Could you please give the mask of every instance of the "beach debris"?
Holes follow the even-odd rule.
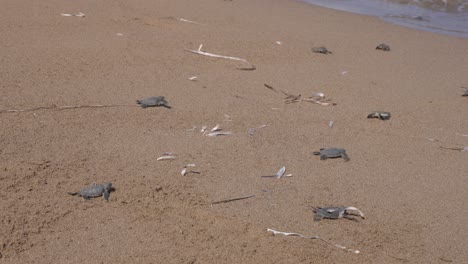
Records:
[[[116,33],[117,36],[123,36],[125,34],[120,33]]]
[[[267,230],[268,232],[272,232],[274,236],[278,235],[293,236],[295,236],[308,239],[316,239],[326,243],[327,244],[334,246],[352,253],[359,254],[360,252],[361,251],[357,250],[350,249],[341,245],[332,243],[318,236],[305,236],[301,234],[297,233],[291,233],[279,231],[268,228]]]
[[[203,132],[203,135],[210,136],[219,136],[228,135],[232,135],[233,133],[229,131],[222,131],[222,129],[218,123],[217,125],[210,130],[210,133],[206,134],[208,131],[207,127],[205,126],[203,126],[200,132]]]
[[[462,136],[464,137],[468,137],[468,134],[464,134],[456,133],[454,134]]]
[[[314,93],[312,96],[312,98],[316,98],[314,99],[319,100],[325,98],[325,94],[321,92],[317,93]]]
[[[461,88],[465,89],[463,95],[462,93],[462,97],[468,97],[468,88],[466,87],[461,87]]]
[[[162,106],[167,108],[171,108],[168,104],[168,102],[166,101],[164,96],[159,96],[155,97],[150,97],[138,100],[136,100],[136,103],[140,105],[143,108],[151,107],[155,107]]]
[[[380,44],[375,48],[378,50],[386,51],[390,51],[390,46],[383,43],[381,44]]]
[[[359,216],[363,219],[365,218],[363,213],[358,209],[355,207],[313,207],[314,217],[314,221],[319,221],[323,219],[336,219],[345,218],[350,220],[357,221],[357,219],[351,216],[357,216],[354,214],[350,214],[352,213],[348,211],[357,211]]]
[[[374,111],[368,115],[367,118],[377,118],[383,120],[389,120],[391,116],[392,115],[388,112],[382,111]]]
[[[316,53],[327,54],[331,54],[333,53],[326,48],[327,47],[322,46],[320,47],[314,47],[310,50],[312,50],[312,52]]]
[[[336,148],[321,148],[320,151],[314,151],[313,154],[316,155],[320,155],[320,159],[323,160],[325,160],[329,158],[343,158],[345,162],[349,161],[350,160],[345,150],[346,149]]]
[[[193,125],[192,124],[192,128],[190,129],[185,130],[188,132],[192,132],[195,131],[195,130],[197,127]]]
[[[65,13],[61,13],[61,16],[70,17],[74,17],[72,16],[77,17],[85,17],[86,15],[84,13],[80,12],[79,13],[71,14]]]
[[[170,152],[166,152],[162,154],[164,155],[156,159],[156,161],[172,160],[175,160],[176,158],[175,154],[174,154]]]
[[[224,114],[225,120],[224,118],[223,122],[232,122],[233,121],[229,115]]]
[[[216,126],[212,128],[210,132],[213,132],[223,130],[221,129],[219,124],[216,125]]]
[[[342,70],[341,75],[345,75],[349,72],[347,71],[343,71]]]
[[[185,49],[185,51],[201,55],[206,56],[218,58],[228,59],[231,60],[240,61],[244,63],[249,65],[249,67],[241,68],[237,68],[240,70],[254,70],[257,68],[246,60],[241,58],[219,55],[211,53],[206,52],[201,50],[203,46],[201,43],[198,49],[199,50],[195,50]]]
[[[193,77],[189,77],[188,80],[193,81],[197,81],[198,76],[191,76]]]
[[[68,192],[68,194],[73,195],[77,195],[82,197],[86,200],[88,200],[91,198],[103,196],[103,198],[107,201],[108,201],[110,192],[113,190],[112,183],[108,182],[110,183],[98,184],[93,184],[80,190],[79,192]]]
[[[190,23],[200,25],[206,25],[202,23],[201,23],[186,19],[182,18],[174,17],[164,17],[160,19],[172,19],[183,22],[188,23]]]
[[[335,122],[335,121],[332,120],[331,122],[330,120],[328,125],[330,128],[333,127],[333,126]]]
[[[275,43],[281,46],[282,44],[282,42],[278,41],[275,42]]]
[[[262,177],[275,178],[279,179],[283,177],[285,173],[286,169],[284,165],[283,167],[281,167],[279,171],[274,175],[260,176]]]
[[[251,137],[252,136],[259,130],[266,127],[268,125],[264,124],[266,125],[263,125],[257,128],[250,128],[248,129],[248,133]]]
[[[462,147],[452,147],[454,148],[448,147],[440,146],[440,148],[445,149],[451,150],[464,151],[468,151],[468,146],[466,147],[460,148]]]
[[[328,102],[332,100],[329,99],[325,100],[325,102],[323,101],[325,97],[324,93],[316,93],[311,96],[312,97],[305,98],[301,98],[301,94],[296,95],[292,94],[289,93],[279,89],[277,89],[270,85],[266,84],[264,84],[265,87],[273,91],[278,93],[282,93],[286,96],[284,99],[284,104],[288,104],[305,101],[310,102],[317,104],[324,105],[322,106],[336,105],[336,103],[332,103]]]
[[[184,176],[189,173],[200,174],[200,172],[191,170],[188,170],[189,167],[194,167],[197,165],[193,164],[186,164],[183,168],[181,172],[181,175]]]
[[[229,131],[214,131],[216,132],[211,132],[205,135],[208,136],[212,137],[215,136],[219,136],[232,135],[233,133]]]
[[[218,201],[211,203],[211,206],[216,204],[227,203],[235,201],[247,199],[255,197],[255,195],[247,195],[249,196],[244,196],[236,198],[227,199],[219,201]]]

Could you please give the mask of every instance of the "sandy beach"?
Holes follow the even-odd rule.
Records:
[[[292,0],[224,0],[47,1],[2,1],[0,12],[0,201],[0,263],[468,263],[467,201],[468,151],[453,150],[468,146],[468,97],[462,97],[462,86],[468,87],[468,40],[391,25],[372,17],[331,10]],[[355,206],[367,217],[358,221],[343,219],[314,221],[313,206]],[[69,194],[91,184],[111,181],[115,188],[107,202],[101,198],[86,200]],[[265,84],[303,99],[321,91],[334,105],[322,105],[304,101],[284,104],[285,95],[266,88]],[[327,147],[345,148],[351,160],[335,159],[321,160],[311,152]],[[151,96],[164,96],[172,108],[156,107],[141,109],[134,100]],[[233,135],[210,137],[200,131],[204,125],[211,130],[216,124]],[[267,229],[318,236],[324,240],[275,235]],[[243,59],[248,62],[199,55],[186,50],[197,50],[202,43],[204,52]],[[366,115],[377,110],[391,112],[390,120],[368,119]],[[264,178],[260,176],[275,174],[283,165],[292,177]],[[166,152],[175,153],[176,160],[155,161]],[[255,195],[247,199],[212,205],[215,201]],[[325,46],[332,54],[313,53],[311,47]],[[386,52],[374,49],[380,42],[390,45],[392,51]],[[180,174],[186,164],[196,164],[188,169],[199,173]],[[252,64],[256,70],[240,70]]]

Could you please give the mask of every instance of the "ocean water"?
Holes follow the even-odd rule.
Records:
[[[387,22],[418,29],[437,33],[450,35],[464,38],[468,38],[468,0],[302,0],[308,3],[339,10],[368,15],[376,16]]]

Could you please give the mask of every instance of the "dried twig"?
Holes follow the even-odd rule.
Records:
[[[126,106],[135,107],[135,105],[125,105],[118,104],[114,105],[88,105],[68,106],[55,106],[57,105],[49,106],[39,107],[24,109],[1,110],[0,109],[0,113],[6,113],[25,112],[29,112],[39,110],[66,110],[84,108],[99,108],[120,107],[124,107]]]
[[[301,98],[301,94],[296,95],[288,93],[282,90],[276,89],[268,84],[264,84],[265,87],[273,91],[282,93],[286,96],[284,100],[285,104],[287,104],[305,101],[314,103],[319,104],[323,106],[336,105],[336,103],[323,102],[322,100],[326,97],[323,93],[317,93],[308,98]],[[327,100],[325,101],[329,101],[331,100]]]
[[[297,236],[302,238],[311,239],[316,239],[344,250],[357,254],[361,253],[359,252],[361,251],[357,250],[350,249],[341,245],[332,243],[318,236],[309,236],[311,237],[306,236],[296,233],[290,233],[278,231],[271,229],[268,228],[267,230],[268,232],[272,232],[275,235],[282,234],[280,235],[291,236]]]
[[[215,202],[211,203],[211,205],[225,203],[229,203],[229,202],[241,200],[251,198],[256,196],[254,195],[248,195],[250,196],[245,196],[237,198],[228,199]]]
[[[201,51],[201,48],[204,46],[201,43],[198,50],[195,50],[185,49],[185,51],[197,54],[211,57],[227,59],[232,60],[240,61],[245,63],[249,65],[249,67],[243,68],[237,68],[240,70],[254,70],[257,68],[246,60],[241,58],[219,55],[211,53],[205,52],[206,51]]]
[[[440,148],[445,149],[451,150],[464,151],[468,151],[468,146],[463,148],[459,147],[453,148],[440,146]]]

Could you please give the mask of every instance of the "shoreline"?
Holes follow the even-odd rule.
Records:
[[[246,0],[116,1],[65,3],[50,0],[39,3],[23,0],[5,6],[0,12],[1,54],[0,77],[3,81],[0,100],[1,110],[43,108],[28,112],[1,113],[0,158],[3,162],[0,180],[1,195],[0,258],[4,263],[130,263],[339,263],[398,263],[403,260],[412,263],[463,262],[467,260],[464,210],[467,165],[465,152],[440,148],[467,146],[468,123],[464,114],[468,108],[461,86],[468,86],[468,40],[393,25],[374,17],[333,10],[294,0]],[[311,206],[355,206],[367,217],[357,222],[344,219],[314,221]],[[115,188],[107,203],[101,197],[86,201],[66,194],[93,183],[111,182]],[[337,105],[324,106],[307,102],[285,104],[283,94],[266,88],[264,84],[304,98],[320,92]],[[323,147],[345,148],[351,160],[334,159],[322,160],[311,153]],[[353,254],[317,240],[272,235],[267,229],[315,236],[360,252]],[[172,108],[142,108],[133,106],[135,99],[163,95]],[[204,52],[243,59],[256,66],[254,71],[237,70],[245,66],[242,62],[190,53],[186,49],[196,50],[202,43]],[[233,135],[208,137],[199,132],[203,126],[213,127],[217,124]],[[390,111],[391,120],[366,119],[369,113],[377,110]],[[291,176],[277,179],[260,177],[276,173],[283,165]],[[333,54],[313,54],[311,47],[326,46]],[[155,161],[166,152],[176,153],[176,160]],[[181,177],[181,170],[188,164],[196,164],[194,172]],[[89,105],[123,105],[119,107],[83,107],[63,110],[63,106],[84,106]],[[374,50],[379,43],[390,44],[390,52]],[[84,12],[85,17],[64,17],[59,14]],[[212,203],[231,199],[230,203]]]
[[[319,1],[309,0],[301,0],[310,4],[335,10],[357,14],[377,17],[381,20],[392,24],[420,30],[459,38],[468,39],[468,32],[464,26],[468,24],[468,20],[463,15],[463,13],[449,13],[438,10],[425,9],[417,6],[408,6],[403,9],[401,5],[394,3],[375,2],[371,0],[367,2],[361,2],[359,6],[355,3],[341,2],[327,2],[323,3]]]

